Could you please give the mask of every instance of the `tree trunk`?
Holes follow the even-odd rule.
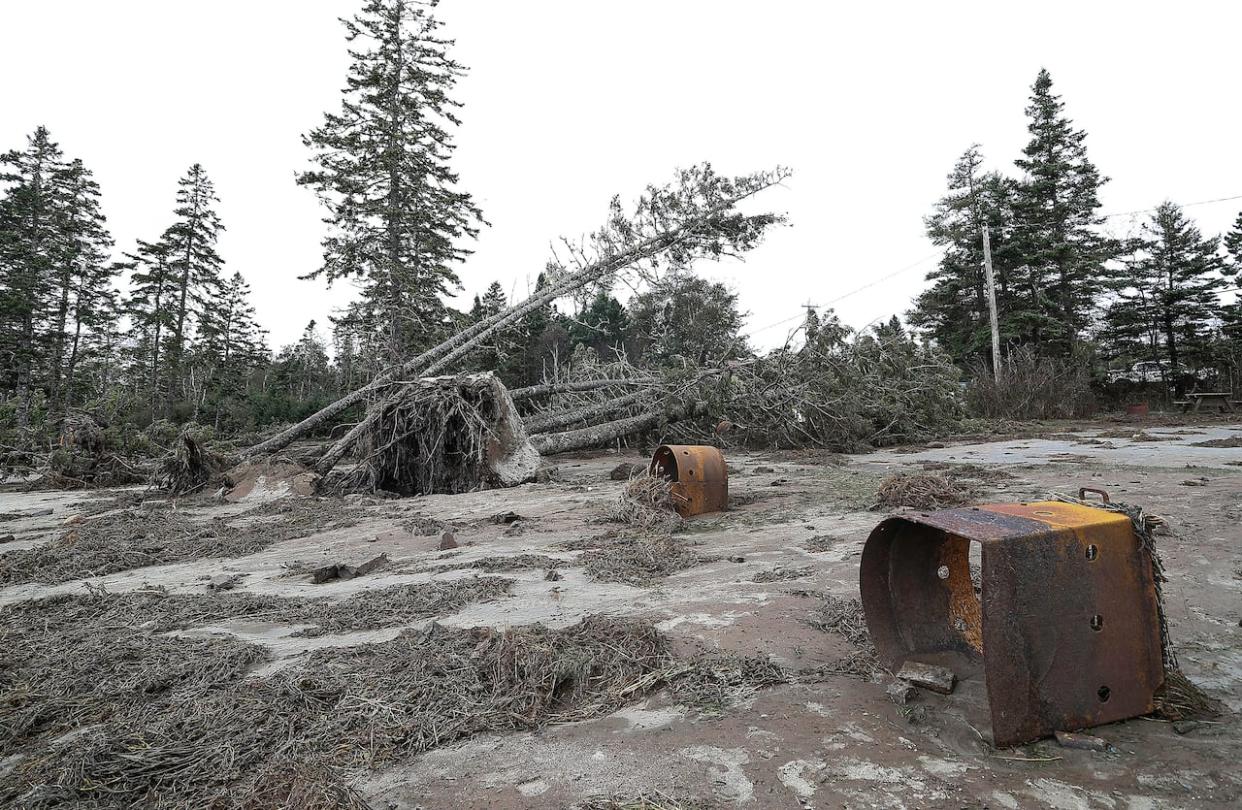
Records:
[[[601,402],[589,404],[581,407],[548,414],[540,414],[527,419],[524,426],[529,434],[544,434],[573,425],[589,421],[598,417],[611,415],[642,401],[653,397],[653,392],[646,390],[642,390]]]
[[[627,418],[566,432],[541,434],[530,437],[531,444],[543,455],[547,455],[603,445],[629,434],[649,429],[658,424],[665,414],[658,410]]]
[[[595,390],[608,387],[616,387],[640,385],[645,386],[659,382],[659,378],[653,377],[627,378],[595,380],[589,380],[561,383],[551,383],[535,385],[512,390],[509,395],[515,402],[523,400],[563,393],[580,392]]]

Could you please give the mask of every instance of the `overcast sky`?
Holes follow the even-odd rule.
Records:
[[[454,166],[491,223],[463,268],[460,308],[496,278],[512,293],[525,294],[559,234],[573,236],[598,226],[614,193],[630,196],[682,166],[710,159],[721,172],[738,174],[782,163],[796,172],[786,187],[767,192],[764,203],[791,216],[792,227],[776,233],[743,264],[704,265],[703,273],[735,286],[760,346],[781,341],[805,302],[834,306],[855,327],[904,311],[920,289],[934,249],[922,234],[922,217],[943,191],[945,174],[966,146],[979,141],[992,167],[1009,168],[1026,140],[1024,109],[1036,72],[1046,65],[1076,124],[1088,130],[1088,154],[1111,181],[1101,193],[1106,213],[1242,195],[1242,108],[1240,104],[1242,2],[838,3],[711,0],[526,0],[444,0],[438,13],[457,42],[454,57],[472,69],[456,93],[465,104]],[[294,185],[294,173],[308,165],[299,137],[339,104],[347,63],[340,17],[359,9],[362,0],[38,0],[0,2],[0,148],[19,148],[33,127],[45,123],[70,157],[81,157],[97,176],[118,250],[131,250],[136,238],[154,239],[169,223],[177,180],[192,162],[202,162],[216,184],[225,226],[219,253],[254,286],[254,303],[275,347],[293,341],[311,317],[323,322],[351,293],[296,278],[318,266],[322,213],[311,191]],[[1188,208],[1207,233],[1222,233],[1242,208],[1242,199]],[[1109,224],[1125,234],[1136,218],[1116,217]]]

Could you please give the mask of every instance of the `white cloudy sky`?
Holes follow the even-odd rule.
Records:
[[[607,3],[578,0],[444,0],[439,13],[458,42],[454,56],[472,69],[457,95],[466,104],[455,167],[491,222],[461,273],[465,286],[459,306],[494,279],[522,294],[543,265],[552,239],[589,230],[599,223],[612,193],[631,194],[682,166],[708,159],[729,174],[782,164],[796,170],[787,187],[769,192],[767,204],[790,215],[794,226],[776,234],[744,264],[708,265],[704,273],[735,285],[760,346],[781,340],[804,303],[827,304],[871,283],[835,306],[856,327],[906,309],[930,261],[896,274],[933,253],[920,224],[957,155],[978,141],[994,166],[1008,166],[1025,141],[1023,108],[1038,67],[1048,66],[1074,120],[1089,131],[1088,153],[1112,181],[1102,193],[1105,212],[1148,208],[1167,198],[1182,203],[1242,195],[1242,107],[1237,104],[1241,59],[1242,4],[1235,2],[811,3],[800,0],[631,0]],[[299,137],[337,104],[347,62],[338,16],[353,13],[362,0],[3,0],[0,4],[0,148],[16,148],[37,124],[46,124],[70,156],[81,157],[96,172],[119,249],[131,249],[135,238],[152,238],[167,225],[177,178],[198,160],[217,183],[226,227],[219,252],[254,285],[256,307],[276,346],[293,340],[310,318],[324,319],[350,292],[296,279],[319,260],[320,212],[311,192],[292,182],[307,157]],[[1209,233],[1223,232],[1242,208],[1242,199],[1189,208]],[[1134,219],[1120,216],[1110,222],[1124,233]]]

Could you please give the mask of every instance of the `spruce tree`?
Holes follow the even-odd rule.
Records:
[[[1226,272],[1230,275],[1235,275],[1242,271],[1242,213],[1239,213],[1231,229],[1223,238],[1223,244],[1231,259],[1231,263]]]
[[[925,220],[926,233],[935,244],[945,247],[945,253],[927,279],[933,284],[917,298],[908,318],[912,325],[922,330],[960,364],[990,358],[990,325],[982,245],[982,226],[986,224],[992,232],[994,274],[1001,318],[1002,337],[1006,342],[1022,339],[1022,314],[1027,304],[1010,289],[1008,268],[1013,264],[1011,233],[1014,183],[997,172],[982,171],[983,157],[977,144],[970,147],[959,159],[948,176],[948,190]]]
[[[218,201],[213,185],[200,164],[194,163],[179,182],[174,213],[176,220],[164,234],[163,240],[167,245],[176,287],[176,299],[173,326],[168,354],[172,373],[177,381],[184,365],[191,325],[219,294],[221,287],[220,273],[222,262],[215,249],[219,233],[224,229],[213,207]]]
[[[468,194],[457,190],[458,177],[448,167],[453,147],[451,129],[459,125],[456,102],[449,95],[466,69],[447,55],[452,42],[437,35],[441,24],[432,16],[435,0],[368,0],[360,15],[344,21],[352,59],[340,112],[326,114],[324,123],[303,138],[319,168],[299,175],[298,183],[313,187],[327,208],[330,232],[323,244],[323,265],[305,278],[323,277],[330,283],[342,278],[355,278],[391,361],[434,344],[446,329],[448,313],[441,296],[460,286],[454,267],[469,253],[462,241],[476,236],[482,216]]]
[[[145,398],[156,412],[167,402],[168,382],[163,373],[167,360],[163,353],[175,322],[177,284],[170,254],[170,245],[165,241],[150,243],[139,240],[135,254],[125,254],[126,260],[120,267],[130,272],[130,288],[124,310],[131,324],[133,379],[138,382],[134,394],[137,399]]]
[[[1014,241],[1024,260],[1013,283],[1020,286],[1030,308],[1023,315],[1023,331],[1046,352],[1064,354],[1072,352],[1087,325],[1099,291],[1099,281],[1116,246],[1099,235],[1098,190],[1106,181],[1086,155],[1086,131],[1074,128],[1072,120],[1065,115],[1065,104],[1052,91],[1052,79],[1047,70],[1039,71],[1026,112],[1031,139],[1015,165],[1025,173],[1016,190],[1015,209],[1017,220]]]
[[[1157,208],[1135,246],[1135,253],[1127,263],[1127,271],[1115,279],[1117,297],[1107,311],[1106,319],[1115,340],[1129,339],[1146,345],[1150,355],[1166,361],[1179,396],[1184,390],[1182,370],[1186,365],[1204,361],[1211,328],[1220,307],[1218,293],[1225,283],[1219,272],[1222,266],[1217,239],[1204,237],[1177,205],[1167,202]]]
[[[250,288],[240,273],[236,272],[222,283],[219,298],[204,307],[195,354],[202,367],[206,401],[214,406],[216,429],[221,427],[225,406],[244,397],[248,378],[252,372],[267,360],[265,332],[256,322],[254,309],[250,302]]]
[[[46,383],[41,371],[49,354],[47,326],[51,314],[50,299],[63,246],[57,214],[56,178],[65,168],[63,153],[44,127],[40,127],[28,138],[26,150],[9,152],[0,157],[0,180],[6,187],[0,203],[0,364],[4,370],[4,388],[13,392],[16,400],[16,425],[24,429],[30,424],[35,388]]]
[[[90,171],[78,160],[73,160],[55,175],[56,214],[59,246],[56,258],[50,338],[51,362],[48,378],[51,413],[62,413],[72,404],[77,371],[82,361],[89,362],[96,358],[84,357],[84,353],[101,350],[98,337],[115,327],[118,317],[114,283],[117,270],[108,257],[113,243],[100,207],[100,190]]]

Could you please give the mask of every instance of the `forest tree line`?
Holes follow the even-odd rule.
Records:
[[[1242,213],[1223,237],[1204,234],[1182,207],[1169,200],[1146,212],[1135,234],[1113,238],[1098,195],[1107,180],[1087,155],[1085,131],[1074,126],[1045,69],[1035,79],[1027,109],[1029,142],[1015,162],[1016,176],[983,169],[984,157],[978,144],[967,149],[948,175],[948,189],[926,220],[927,234],[946,251],[908,316],[909,322],[966,369],[990,363],[991,336],[984,268],[982,227],[990,229],[1000,336],[1004,356],[1051,359],[1071,366],[1118,367],[1145,360],[1161,364],[1163,383],[1181,390],[1199,381],[1226,386],[1239,380],[1242,366],[1242,306],[1226,294],[1237,290],[1236,276],[1242,265]]]

